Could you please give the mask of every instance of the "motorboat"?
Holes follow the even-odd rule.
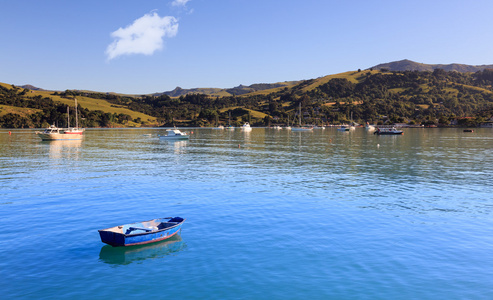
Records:
[[[186,133],[182,132],[179,130],[175,128],[176,129],[167,129],[166,132],[168,134],[164,135],[158,135],[160,139],[177,140],[187,140],[189,139],[189,135]]]
[[[243,126],[242,124],[241,130],[244,131],[251,131],[252,129],[249,123],[247,121]]]
[[[338,128],[337,129],[337,130],[342,132],[355,130],[355,127],[353,126],[348,126],[344,125]]]
[[[403,134],[403,131],[395,129],[397,128],[395,127],[392,127],[388,128],[377,128],[374,134],[381,135],[399,135]]]
[[[292,127],[291,130],[294,131],[313,131],[313,128],[309,127]]]
[[[374,125],[371,125],[367,122],[365,126],[365,130],[369,131],[373,131],[377,129],[376,128]]]

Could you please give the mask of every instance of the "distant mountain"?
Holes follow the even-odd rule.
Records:
[[[370,69],[376,70],[380,70],[385,69],[391,71],[432,71],[436,69],[442,69],[446,71],[469,72],[474,72],[481,71],[485,69],[493,69],[493,65],[482,65],[478,66],[462,64],[427,64],[419,63],[409,60],[405,59],[405,60],[398,61],[376,65]]]
[[[177,97],[188,94],[203,94],[217,96],[222,96],[241,95],[253,92],[272,89],[280,87],[295,85],[302,81],[287,81],[289,82],[273,83],[267,83],[253,84],[249,86],[242,85],[232,88],[225,89],[217,88],[204,88],[182,89],[181,87],[177,87],[173,90],[160,93],[153,94],[153,96],[157,96],[165,94],[171,97]]]
[[[40,88],[27,84],[28,85],[19,86],[25,89],[40,91],[45,91],[44,89]]]
[[[188,94],[194,94],[192,93],[199,94],[204,94],[209,95],[217,93],[222,90],[219,88],[201,88],[185,89],[180,88],[182,87],[177,87],[173,90],[160,93],[156,93],[152,95],[155,96],[159,96],[164,94],[169,96],[172,97],[177,97]]]

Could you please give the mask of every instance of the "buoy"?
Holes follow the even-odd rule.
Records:
[[[9,131],[9,135],[11,135],[11,131]]]

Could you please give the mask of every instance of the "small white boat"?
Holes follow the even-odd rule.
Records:
[[[273,126],[273,129],[277,129],[278,130],[282,129],[282,127],[278,125]]]
[[[355,130],[355,127],[353,126],[341,126],[341,127],[337,129],[337,130],[342,132]]]
[[[252,129],[249,123],[247,122],[241,127],[242,131],[251,131]]]
[[[310,127],[294,127],[290,130],[295,131],[311,131],[314,129]]]
[[[388,128],[377,128],[377,129],[374,133],[374,134],[381,135],[399,135],[403,134],[403,131],[395,129],[397,128],[395,127],[392,127]]]
[[[217,126],[219,127],[215,127],[212,129],[220,130],[224,130],[225,127],[222,125]]]
[[[161,139],[176,140],[187,140],[189,139],[189,135],[175,128],[176,129],[170,129],[166,130],[167,135],[159,135],[160,140]]]
[[[367,122],[365,126],[365,129],[368,131],[372,131],[376,130],[375,126],[373,125],[371,125]]]

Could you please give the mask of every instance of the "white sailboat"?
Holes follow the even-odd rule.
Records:
[[[229,112],[228,117],[228,127],[227,125],[225,129],[228,130],[235,130],[235,127],[231,125],[230,119],[231,115],[231,112]]]
[[[47,128],[42,132],[37,131],[36,134],[40,136],[43,141],[64,140],[82,140],[83,136],[84,129],[78,127],[77,99],[75,99],[76,127],[70,127],[70,122],[69,107],[67,107],[67,128],[59,128],[53,125]]]
[[[311,131],[314,129],[311,127],[303,127],[301,123],[301,103],[300,101],[299,108],[299,117],[298,115],[299,123],[299,127],[294,127],[290,130],[295,131]]]
[[[286,128],[285,126],[284,129],[288,130],[292,130],[291,125],[290,127],[289,116],[288,114],[288,120]]]

